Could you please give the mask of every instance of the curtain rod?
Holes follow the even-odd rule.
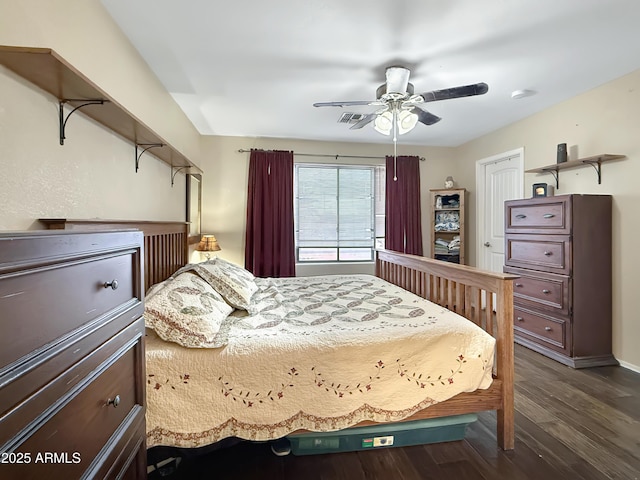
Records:
[[[317,157],[324,157],[333,158],[337,160],[339,158],[352,158],[375,159],[385,159],[386,157],[377,156],[355,155],[342,155],[320,154],[300,153],[294,152],[294,155],[302,156]],[[252,150],[243,149],[239,149],[237,153],[248,153]],[[420,161],[424,161],[427,160],[423,157],[419,157]],[[262,150],[265,151],[274,151],[272,150]]]

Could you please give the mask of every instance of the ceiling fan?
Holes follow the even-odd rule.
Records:
[[[322,102],[312,104],[316,107],[332,106],[336,107],[355,106],[377,106],[381,107],[376,112],[366,115],[359,121],[349,128],[354,129],[359,129],[374,121],[374,127],[378,132],[388,135],[393,134],[395,143],[398,134],[403,134],[413,129],[418,122],[428,125],[432,125],[439,122],[441,118],[424,109],[424,104],[429,102],[486,94],[489,86],[485,83],[480,83],[431,91],[420,94],[414,94],[414,86],[409,81],[410,71],[406,68],[398,66],[386,67],[386,83],[380,86],[376,92],[377,100],[365,101]]]

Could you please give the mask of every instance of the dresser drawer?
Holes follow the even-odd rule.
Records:
[[[134,338],[144,336],[144,319],[139,315],[133,322],[129,315],[120,316],[78,341],[71,344],[57,355],[50,358],[17,375],[13,381],[0,386],[0,447],[10,442],[12,437],[24,435],[39,417],[48,415],[52,399],[63,399],[73,394],[74,390],[89,378],[93,376],[96,369],[119,351]]]
[[[143,421],[144,412],[143,385],[140,375],[139,362],[143,361],[143,341],[141,335],[135,342],[126,346],[96,371],[96,377],[56,412],[37,430],[15,449],[16,453],[29,454],[31,461],[30,465],[16,465],[2,473],[9,475],[2,478],[80,478],[88,468],[96,469],[93,464],[95,457],[109,455],[103,447],[109,444],[110,438],[117,438],[122,425]],[[60,463],[40,463],[35,460],[46,452],[59,455]]]
[[[561,196],[536,199],[519,200],[509,201],[505,203],[505,233],[537,233],[560,234],[571,234],[571,196]]]
[[[567,275],[571,275],[571,244],[570,237],[559,235],[547,235],[541,236],[537,235],[507,234],[505,238],[505,266],[520,267]]]
[[[517,268],[505,267],[503,272],[517,275],[521,277],[514,281],[514,301],[519,304],[528,305],[532,308],[539,309],[545,309],[557,314],[569,315],[570,311],[570,290],[571,280],[569,276],[552,274]]]
[[[540,344],[540,341],[563,350],[567,348],[567,321],[555,318],[539,313],[520,308],[517,305],[514,309],[514,331],[515,335],[522,334],[535,338]]]
[[[12,362],[17,363],[30,354],[39,354],[82,329],[93,321],[105,322],[118,313],[137,304],[142,305],[136,264],[139,260],[140,250],[131,249],[118,253],[73,260],[50,266],[44,265],[6,276],[0,283],[0,311],[12,313],[2,317],[3,331],[10,334],[0,336],[0,371]]]

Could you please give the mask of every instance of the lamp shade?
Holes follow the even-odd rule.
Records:
[[[396,123],[398,128],[397,132],[401,135],[411,131],[416,125],[418,121],[418,115],[412,112],[412,109],[401,109],[400,111],[396,110]],[[374,129],[380,133],[386,135],[390,135],[393,127],[393,110],[388,109],[376,117],[374,121]]]
[[[404,109],[399,112],[397,117],[398,129],[398,133],[402,135],[412,130],[416,125],[418,121],[418,116],[410,110]]]
[[[197,247],[196,246],[196,251],[210,252],[211,251],[217,251],[222,250],[218,243],[214,235],[209,234],[207,235],[203,235]]]
[[[387,110],[380,114],[375,118],[374,123],[374,129],[380,133],[386,135],[390,135],[393,123],[393,117],[391,111]]]

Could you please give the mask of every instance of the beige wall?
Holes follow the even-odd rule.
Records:
[[[613,195],[613,304],[613,353],[624,364],[640,372],[640,349],[636,346],[640,335],[636,299],[638,285],[637,270],[640,266],[640,252],[635,238],[640,235],[640,144],[638,140],[640,129],[640,74],[639,70],[500,130],[468,143],[455,150],[461,162],[458,175],[471,189],[469,212],[475,212],[475,161],[520,147],[525,150],[525,170],[555,163],[557,143],[568,143],[570,158],[581,158],[604,153],[625,154],[627,159],[602,164],[602,184],[598,185],[595,170],[590,166],[560,172],[560,187],[556,194],[580,193],[609,194]],[[554,184],[552,175],[525,174],[525,196],[531,196],[531,184],[539,182]],[[469,217],[469,243],[474,246],[476,235],[475,214]],[[475,264],[475,247],[469,249],[471,264]]]
[[[134,145],[78,113],[69,119],[66,145],[60,146],[58,140],[57,100],[3,67],[0,68],[0,230],[37,229],[36,218],[49,217],[172,220],[184,220],[184,175],[178,174],[175,188],[170,187],[170,167],[146,153],[142,158],[140,171],[136,175],[134,167]],[[200,136],[112,20],[98,0],[20,0],[0,0],[0,45],[28,46],[52,48],[116,100],[194,162],[199,164]]]
[[[249,153],[238,153],[238,149],[249,149],[253,148],[291,150],[298,153],[341,155],[370,155],[376,157],[383,157],[393,152],[391,141],[387,144],[334,143],[298,140],[232,137],[204,137],[202,144],[203,157],[202,166],[205,171],[203,179],[203,216],[202,220],[203,232],[214,233],[219,241],[223,250],[218,254],[222,257],[240,264],[244,264],[244,242],[246,218],[246,205]],[[398,145],[398,155],[417,155],[426,158],[421,164],[421,209],[426,214],[429,210],[429,188],[442,188],[446,176],[454,174],[456,161],[450,148],[421,147]],[[296,156],[295,162],[385,164],[383,159],[341,159],[318,157]],[[333,273],[342,273],[345,267],[307,266],[298,269],[298,275]],[[352,273],[358,271],[373,272],[373,266],[350,266],[346,269]],[[423,232],[425,249],[430,245],[428,225],[423,225]]]

